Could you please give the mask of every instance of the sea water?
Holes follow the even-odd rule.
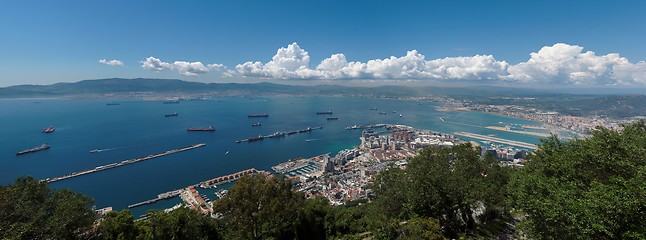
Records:
[[[389,99],[309,96],[272,96],[268,97],[227,97],[196,101],[182,101],[178,104],[165,104],[161,101],[125,100],[13,99],[0,101],[0,184],[10,184],[19,176],[32,176],[38,179],[58,176],[99,166],[145,156],[199,143],[207,143],[204,147],[49,184],[55,188],[68,188],[94,197],[98,208],[110,206],[117,210],[124,209],[131,204],[155,198],[157,194],[180,188],[216,177],[251,168],[270,171],[271,166],[298,157],[309,157],[329,152],[333,155],[340,150],[358,145],[361,130],[345,130],[347,126],[381,123],[409,125],[418,128],[448,133],[461,131],[538,144],[538,137],[486,129],[485,126],[504,126],[508,124],[542,125],[535,122],[478,112],[441,112],[434,110],[438,103],[405,101]],[[323,125],[323,129],[250,143],[234,143],[239,140],[280,131],[290,131]],[[150,208],[167,208],[180,201],[176,198],[136,209],[136,216]],[[51,145],[50,149],[34,153],[16,156],[17,151],[37,146],[43,143]],[[215,132],[187,132],[188,127],[216,127]],[[269,113],[269,118],[248,118],[248,114]],[[55,133],[45,134],[40,131],[51,125],[56,127]],[[321,111],[332,111],[333,115],[316,115]],[[178,112],[178,117],[167,117],[163,115]],[[207,193],[209,198],[216,199],[211,190]],[[94,149],[104,150],[98,153],[89,153]],[[338,120],[327,120],[326,117],[338,117]],[[120,105],[105,105],[117,101]],[[251,127],[258,121],[262,126]]]

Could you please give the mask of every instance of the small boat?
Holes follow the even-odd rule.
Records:
[[[259,122],[257,123],[255,123],[250,126],[254,127],[261,126],[261,123]]]
[[[227,151],[226,150],[225,155],[229,154],[229,151]]]
[[[120,103],[106,103],[107,106],[113,106],[120,105]]]
[[[386,112],[379,112],[380,115],[386,115]]]
[[[375,111],[379,109],[377,108],[371,108],[368,110],[375,110]]]
[[[334,113],[331,111],[324,111],[322,112],[318,112],[315,114],[319,115],[328,114],[329,115]]]
[[[94,149],[89,151],[91,153],[98,153],[103,151],[99,149]]]
[[[399,114],[399,117],[403,117],[403,115],[401,114]]]
[[[336,117],[328,117],[327,120],[337,120],[340,118]]]
[[[171,117],[178,116],[178,113],[175,112],[175,113],[166,114],[163,116],[167,117]]]
[[[54,126],[50,126],[42,130],[42,133],[51,133],[55,131],[55,127]]]

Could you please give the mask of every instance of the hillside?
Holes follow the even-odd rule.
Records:
[[[638,116],[646,116],[646,96],[642,94],[626,95],[574,94],[556,93],[544,90],[482,86],[456,87],[435,87],[431,86],[421,87],[398,86],[354,87],[335,85],[299,86],[269,83],[203,83],[172,79],[153,79],[139,78],[133,79],[112,78],[108,79],[86,80],[72,83],[59,83],[48,85],[20,85],[0,88],[0,98],[78,97],[93,98],[109,97],[114,98],[138,98],[144,96],[169,97],[184,96],[226,96],[286,94],[297,95],[333,95],[375,97],[389,97],[393,98],[436,95],[440,95],[481,104],[494,104],[517,105],[531,107],[547,111],[557,111],[567,115],[584,116],[598,115],[619,118]]]

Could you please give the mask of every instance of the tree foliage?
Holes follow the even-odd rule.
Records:
[[[0,239],[73,239],[82,238],[87,234],[96,218],[96,215],[92,209],[94,202],[91,198],[66,189],[56,190],[51,189],[43,182],[38,181],[31,177],[21,177],[16,180],[14,184],[7,186],[0,186]]]
[[[598,127],[589,139],[561,142],[555,137],[544,139],[541,145],[525,168],[513,177],[511,183],[515,205],[527,215],[523,225],[529,236],[540,239],[646,239],[646,163],[646,125],[643,121],[626,126],[621,132]]]
[[[376,193],[376,201],[388,216],[405,219],[416,217],[438,219],[446,237],[456,237],[460,235],[468,235],[487,234],[479,232],[487,228],[480,228],[490,222],[496,223],[503,219],[507,211],[505,202],[506,186],[509,176],[509,170],[500,166],[496,160],[490,157],[481,158],[479,148],[474,147],[470,144],[462,144],[450,148],[440,147],[430,147],[421,151],[418,156],[410,160],[407,169],[391,168],[380,173],[377,177],[373,188]]]
[[[165,239],[223,239],[223,230],[220,222],[202,214],[195,210],[186,208],[180,208],[169,213],[165,213],[160,211],[149,211],[147,219],[135,222],[130,212],[126,210],[119,212],[113,211],[108,213],[105,218],[101,221],[96,235],[101,239],[138,239],[142,240]]]
[[[291,182],[283,177],[276,177],[260,175],[247,175],[238,180],[225,197],[216,202],[214,207],[217,212],[224,213],[231,225],[232,231],[240,235],[238,237],[246,239],[271,238],[280,239],[293,238],[295,233],[295,228],[293,221],[297,216],[297,209],[303,204],[304,196],[300,193],[293,191]]]

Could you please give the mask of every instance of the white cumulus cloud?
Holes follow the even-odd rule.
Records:
[[[148,70],[160,71],[169,70],[176,70],[180,74],[186,76],[197,76],[198,74],[202,74],[207,73],[211,71],[219,71],[226,68],[223,64],[209,64],[205,66],[202,62],[198,62],[176,61],[172,63],[165,62],[157,58],[151,56],[141,61],[142,65],[141,67]]]
[[[551,46],[547,46],[543,47],[537,52],[530,54],[530,60],[511,66],[508,70],[510,74],[507,78],[527,82],[542,82],[562,84],[587,85],[620,85],[645,84],[644,74],[646,74],[646,63],[640,62],[635,64],[631,63],[625,58],[616,53],[612,53],[598,56],[595,52],[589,51],[584,52],[581,46],[558,43]]]
[[[481,55],[458,57],[451,57],[427,60],[424,55],[414,50],[409,51],[403,56],[369,60],[365,62],[349,62],[343,53],[334,54],[323,60],[314,68],[310,67],[310,55],[295,42],[286,47],[280,48],[269,62],[264,63],[256,61],[239,64],[235,67],[235,71],[230,70],[225,73],[229,76],[236,75],[247,77],[253,77],[281,79],[383,79],[404,80],[408,79],[421,80],[496,80],[512,82],[527,82],[539,84],[598,85],[646,85],[646,62],[632,63],[615,52],[605,55],[597,55],[591,51],[583,52],[583,47],[561,43],[543,47],[537,52],[531,53],[529,60],[515,64],[510,64],[505,61],[499,61],[491,55]]]
[[[258,77],[282,79],[489,79],[500,78],[505,75],[508,64],[503,61],[498,61],[492,56],[481,56],[449,58],[430,60],[425,60],[425,56],[414,50],[408,51],[406,55],[401,57],[392,56],[384,59],[376,59],[365,62],[348,62],[345,55],[341,53],[335,54],[325,59],[313,69],[309,67],[310,59],[308,52],[299,47],[298,43],[293,43],[284,48],[279,48],[272,60],[266,63],[256,62],[246,62],[236,66],[237,73],[246,77]]]
[[[101,59],[100,58],[99,63],[112,66],[122,66],[124,65],[122,61],[114,59],[115,60],[111,60]]]

